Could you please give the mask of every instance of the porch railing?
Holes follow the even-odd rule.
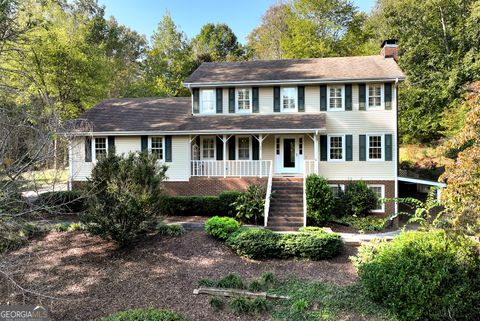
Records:
[[[267,186],[265,203],[264,208],[264,227],[267,227],[270,204],[271,193],[272,189],[272,184],[273,170],[272,161],[268,161],[270,162]]]
[[[199,160],[193,160],[191,163],[191,176],[222,177],[266,177],[270,172],[272,168],[272,160],[231,160],[221,161]]]

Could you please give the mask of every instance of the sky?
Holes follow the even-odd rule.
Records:
[[[227,23],[237,36],[239,41],[245,44],[247,35],[257,26],[260,24],[261,18],[270,5],[277,2],[277,0],[168,0],[99,0],[99,4],[104,5],[106,10],[106,16],[114,16],[118,22],[150,38],[158,23],[162,18],[165,12],[169,12],[175,22],[186,34],[189,38],[193,38],[199,31],[203,25],[209,22],[218,23]],[[353,2],[362,10],[368,12],[373,6],[376,0],[354,0]]]

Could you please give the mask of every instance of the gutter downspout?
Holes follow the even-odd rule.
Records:
[[[394,169],[395,171],[395,180],[394,197],[398,199],[398,191],[399,187],[398,182],[398,171],[400,155],[399,154],[399,137],[398,114],[398,94],[399,80],[400,79],[396,78],[394,87],[395,89],[395,128],[396,150],[396,156]],[[398,202],[394,202],[394,209],[395,213],[398,213]],[[394,227],[398,227],[399,223],[398,216],[393,223],[394,223]]]

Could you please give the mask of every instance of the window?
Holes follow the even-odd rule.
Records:
[[[214,89],[205,89],[200,91],[200,103],[201,113],[215,113],[215,109],[216,105],[215,101],[216,97],[216,93]]]
[[[333,195],[334,198],[336,198],[340,197],[340,191],[344,191],[345,187],[345,185],[343,184],[329,184],[330,189],[331,188]]]
[[[237,112],[241,113],[244,112],[251,112],[251,104],[252,106],[251,97],[251,90],[248,88],[244,88],[242,89],[237,89]]]
[[[104,138],[95,138],[94,140],[95,160],[99,160],[106,157],[107,153],[107,139],[103,137]]]
[[[381,84],[369,84],[367,93],[368,95],[368,109],[376,110],[381,109],[383,109],[383,85]]]
[[[337,161],[343,161],[345,152],[344,149],[345,148],[344,143],[344,136],[328,136],[328,160]]]
[[[239,160],[250,160],[250,137],[246,136],[237,137],[237,141],[238,157]]]
[[[201,141],[201,158],[204,160],[215,160],[216,156],[215,139],[215,137],[203,137]]]
[[[275,142],[276,146],[276,155],[280,155],[280,138],[277,137],[276,140],[276,144]]]
[[[281,101],[282,111],[287,112],[293,112],[297,110],[297,88],[293,87],[284,87],[282,88],[281,89]]]
[[[367,141],[368,147],[368,160],[383,160],[383,135],[367,135],[368,143]]]
[[[379,199],[381,199],[385,197],[384,192],[384,185],[368,185],[369,188],[377,195]],[[379,202],[373,212],[384,212],[385,210],[385,204],[381,202]]]
[[[344,110],[344,98],[343,100],[344,86],[342,85],[338,86],[329,86],[328,88],[327,95],[328,105],[328,109],[332,111],[339,111]]]
[[[151,137],[150,140],[150,149],[151,153],[155,156],[155,158],[159,160],[163,160],[164,158],[163,141],[163,137]]]
[[[299,137],[299,155],[303,155],[303,137]]]

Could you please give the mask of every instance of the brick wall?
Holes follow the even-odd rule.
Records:
[[[394,198],[395,196],[395,181],[388,181],[374,180],[376,181],[369,180],[364,181],[369,185],[372,184],[384,185],[385,197],[388,198]],[[375,212],[374,214],[382,217],[396,213],[395,212],[395,203],[391,202],[387,202],[389,203],[385,203],[385,212]],[[350,181],[329,181],[329,184],[343,184],[347,185]]]
[[[267,178],[258,178],[254,177],[242,178],[234,177],[236,178],[210,177],[191,177],[190,181],[180,182],[179,181],[165,182],[163,184],[164,191],[169,195],[182,195],[186,196],[195,195],[217,195],[226,190],[243,191],[251,184],[267,184]]]

